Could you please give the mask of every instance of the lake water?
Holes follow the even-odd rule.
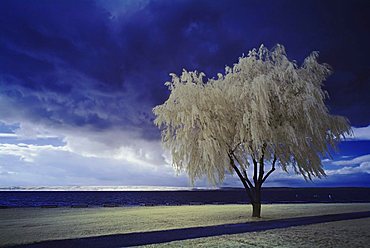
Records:
[[[245,203],[249,202],[246,192],[242,189],[203,189],[181,188],[165,188],[161,187],[157,188],[139,187],[132,188],[128,187],[121,188],[113,187],[88,187],[82,188],[80,186],[72,188],[56,187],[8,188],[0,188],[0,208],[11,207],[90,207],[115,206],[166,205],[211,204],[222,204]],[[370,202],[370,188],[264,188],[262,195],[262,199],[264,203],[308,203],[323,202],[327,203],[342,202]]]

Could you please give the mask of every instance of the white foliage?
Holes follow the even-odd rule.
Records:
[[[312,52],[300,67],[293,61],[289,61],[282,45],[278,45],[270,51],[262,45],[259,49],[252,49],[247,56],[240,57],[238,62],[232,67],[226,67],[224,75],[219,73],[217,79],[210,79],[205,82],[203,73],[183,71],[182,75],[171,74],[173,81],[165,83],[171,92],[167,102],[152,109],[156,116],[155,124],[162,128],[162,140],[165,147],[171,151],[174,167],[179,170],[186,170],[192,181],[205,175],[214,184],[222,181],[227,171],[232,171],[228,154],[233,150],[239,159],[238,165],[242,168],[249,167],[248,158],[260,159],[262,155],[265,160],[272,160],[275,155],[279,164],[285,171],[288,165],[292,165],[295,171],[310,179],[313,175],[319,177],[325,174],[321,164],[321,157],[330,155],[328,149],[333,148],[343,135],[351,132],[348,122],[344,117],[330,115],[324,101],[328,93],[322,90],[322,84],[331,72],[330,66],[317,62],[318,52]]]

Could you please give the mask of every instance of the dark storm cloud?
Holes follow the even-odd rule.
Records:
[[[124,88],[132,82],[126,83],[124,63],[127,56],[122,53],[128,49],[123,49],[111,29],[110,16],[108,12],[93,2],[81,1],[35,1],[12,1],[8,2],[2,1],[0,9],[0,28],[2,32],[0,40],[0,52],[1,56],[0,65],[1,75],[0,88],[3,100],[9,103],[6,107],[2,104],[1,108],[3,117],[24,119],[53,126],[69,126],[90,127],[94,129],[105,129],[113,126],[140,125],[147,125],[148,121],[143,115],[149,108],[141,111],[139,107],[135,108],[136,96]]]
[[[97,8],[93,3],[84,1],[14,1],[6,2],[2,1],[1,15],[2,45],[2,53],[5,59],[10,58],[2,66],[2,71],[12,73],[18,70],[17,75],[28,82],[29,86],[33,87],[37,85],[53,87],[54,78],[46,78],[43,82],[30,80],[41,73],[53,77],[48,74],[54,72],[57,65],[73,68],[87,74],[95,79],[104,81],[109,83],[120,82],[122,72],[119,61],[122,56],[119,48],[112,39],[108,26],[109,22],[109,13]]]
[[[370,14],[368,1],[269,1],[265,2],[255,1],[150,1],[141,8],[128,13],[113,15],[101,4],[89,1],[0,1],[0,93],[3,97],[2,108],[9,108],[7,114],[1,113],[9,118],[23,118],[49,125],[88,127],[99,130],[114,127],[138,126],[142,128],[147,138],[157,138],[159,133],[153,128],[151,108],[165,100],[169,93],[163,83],[168,80],[170,72],[181,73],[182,68],[204,71],[208,77],[213,77],[218,72],[223,72],[225,65],[233,65],[241,54],[263,43],[270,48],[277,43],[285,44],[289,57],[299,62],[313,50],[319,50],[323,61],[333,66],[335,73],[326,84],[331,97],[328,102],[333,113],[346,115],[354,125],[368,125],[370,121],[369,75],[370,63],[368,59],[370,39],[367,29]]]

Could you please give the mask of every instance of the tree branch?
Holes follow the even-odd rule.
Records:
[[[257,162],[252,156],[252,160],[254,165],[254,173],[253,178],[255,186],[257,186],[258,182],[257,180],[258,166]]]
[[[238,146],[242,144],[242,142],[239,142],[231,152],[232,152],[233,155],[235,151],[238,147]]]
[[[245,179],[251,189],[255,188],[254,187],[250,180],[249,179],[246,171],[245,168],[242,168],[242,171]]]
[[[233,161],[232,155],[228,153],[228,155],[230,159],[230,163],[232,167],[235,171],[239,177],[243,184],[251,201],[254,201],[254,198],[251,192],[251,189],[246,182],[246,180],[244,180],[244,178],[240,171],[235,164],[234,159]]]
[[[268,173],[266,174],[262,180],[261,184],[265,182],[265,181],[271,174],[272,173],[275,171],[275,164],[277,160],[277,158],[275,154],[274,157],[272,164],[272,167]]]
[[[265,143],[262,145],[262,149],[261,153],[262,152],[259,162],[259,172],[258,181],[260,187],[262,184],[262,182],[264,174],[264,158],[265,152],[267,145]]]
[[[253,189],[254,187],[250,180],[249,180],[246,170],[243,168],[241,163],[234,153],[230,154],[233,156],[240,166],[242,170],[243,174],[244,177],[250,188]]]

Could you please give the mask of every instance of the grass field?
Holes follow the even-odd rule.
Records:
[[[201,205],[199,206],[169,206],[147,207],[117,208],[86,208],[82,209],[64,208],[49,209],[37,208],[26,208],[0,209],[0,245],[21,244],[44,240],[48,240],[72,238],[113,234],[146,231],[171,229],[187,227],[204,226],[232,223],[239,223],[257,220],[250,217],[251,209],[250,205]],[[339,213],[363,211],[368,211],[370,208],[370,203],[362,204],[282,204],[264,205],[262,209],[262,220],[268,220],[304,216],[310,216],[334,213]]]
[[[162,244],[142,246],[148,248],[191,247],[239,247],[254,248],[258,247],[265,248],[277,247],[292,248],[300,247],[301,248],[336,248],[340,247],[363,248],[369,247],[370,239],[370,218],[363,218],[365,219],[349,220],[302,226],[258,232],[254,232],[234,235],[224,235],[216,237],[204,238],[171,242]]]

